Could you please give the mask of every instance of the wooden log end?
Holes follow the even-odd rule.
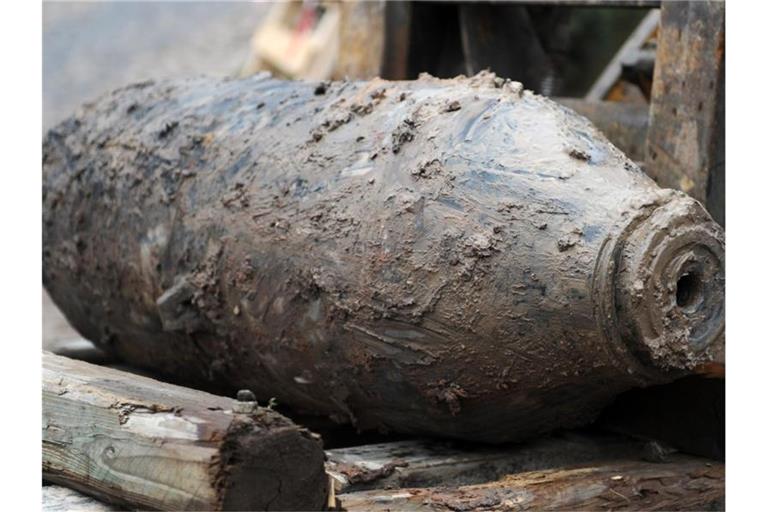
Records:
[[[327,501],[327,477],[323,468],[323,458],[322,443],[319,437],[304,429],[299,429],[280,415],[267,413],[251,416],[243,415],[235,418],[227,433],[221,449],[221,460],[216,466],[216,485],[219,496],[221,510],[305,510],[308,504],[314,504],[313,509],[320,510]]]
[[[161,382],[145,377],[45,353],[43,357],[43,476],[49,482],[66,486],[107,502],[136,509],[183,510],[320,510],[327,502],[328,482],[324,468],[324,455],[321,438],[269,408],[259,407],[255,400],[241,399],[235,400]]]

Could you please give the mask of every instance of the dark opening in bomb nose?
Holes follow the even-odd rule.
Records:
[[[676,305],[687,312],[696,310],[703,300],[702,285],[701,279],[697,272],[686,272],[680,276],[676,284]]]
[[[724,240],[722,228],[715,224],[698,203],[679,194],[660,199],[660,203],[642,220],[631,225],[619,247],[615,296],[618,321],[622,339],[652,368],[667,370],[686,370],[711,360],[724,343]]]

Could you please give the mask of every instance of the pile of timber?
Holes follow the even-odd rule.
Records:
[[[164,383],[148,378],[46,353],[43,357],[43,380],[42,467],[44,480],[72,488],[112,503],[137,509],[180,510],[320,510],[327,502],[327,477],[324,471],[322,443],[319,437],[270,409],[259,407],[253,401],[239,401]]]
[[[115,506],[137,509],[180,510],[494,510],[555,509],[565,510],[626,509],[718,509],[724,506],[724,464],[712,460],[678,455],[650,462],[646,443],[622,436],[567,432],[520,444],[496,446],[468,445],[449,441],[411,440],[323,450],[319,437],[270,409],[257,406],[245,392],[235,400],[177,386],[129,373],[45,353],[43,357],[43,475],[48,484],[43,489],[43,510],[119,510]]]

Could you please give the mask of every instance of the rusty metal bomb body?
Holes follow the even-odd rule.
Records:
[[[330,416],[359,426],[493,442],[516,440],[556,428],[585,424],[620,391],[665,382],[722,356],[724,345],[724,232],[695,201],[681,193],[660,189],[580,115],[486,72],[472,78],[323,83],[286,82],[263,76],[242,80],[199,79],[137,84],[110,93],[50,131],[44,139],[44,284],[79,332],[133,364],[202,385],[252,389],[261,401],[273,397],[297,410]]]

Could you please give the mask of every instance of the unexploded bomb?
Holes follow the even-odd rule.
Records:
[[[588,422],[616,395],[631,387],[665,382],[721,357],[724,349],[724,233],[697,202],[681,193],[660,189],[580,115],[486,72],[471,78],[329,83],[324,87],[261,76],[243,80],[200,79],[137,84],[108,94],[51,130],[44,139],[44,282],[51,295],[79,332],[130,362],[188,381],[251,389],[260,401],[271,397],[298,410],[329,415],[358,426],[498,442]]]

